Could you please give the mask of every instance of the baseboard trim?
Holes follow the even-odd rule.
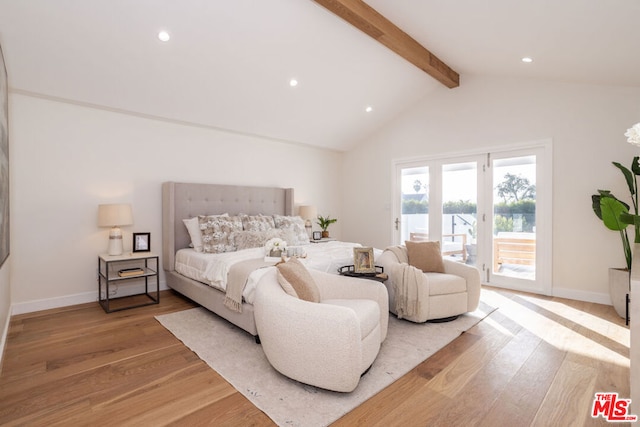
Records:
[[[98,290],[95,291],[46,299],[34,300],[12,304],[10,311],[14,315],[24,314],[39,311],[64,307],[98,301]],[[160,282],[160,289],[161,291],[169,289],[166,283]]]
[[[522,292],[528,292],[536,294],[562,298],[600,304],[612,306],[611,298],[609,293],[604,293],[585,291],[573,289],[553,287],[550,294],[536,288],[518,287],[512,288],[492,283],[487,283],[487,286],[490,286],[498,288],[511,289]]]
[[[584,291],[573,289],[562,288],[554,287],[552,291],[553,292],[553,296],[563,298],[575,300],[601,304],[606,305],[612,305],[611,297],[609,293],[602,293],[596,292]]]

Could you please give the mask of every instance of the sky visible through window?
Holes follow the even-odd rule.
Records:
[[[452,179],[443,179],[443,194],[447,198],[443,201],[456,201],[463,200],[476,201],[476,189],[473,183],[476,183],[476,170],[474,166],[474,162],[456,163],[456,173],[450,175]],[[522,157],[496,160],[494,163],[494,173],[496,181],[494,187],[494,199],[499,202],[495,189],[495,185],[497,185],[507,172],[528,179],[530,184],[536,185],[536,171],[535,156]],[[402,193],[407,195],[416,194],[424,194],[429,185],[429,172],[428,167],[417,167],[403,170],[402,179]],[[422,188],[418,191],[415,190],[416,180],[422,184]]]

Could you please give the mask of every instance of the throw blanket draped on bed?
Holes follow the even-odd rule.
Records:
[[[390,251],[395,255],[399,262],[399,264],[394,265],[389,273],[393,280],[394,291],[396,296],[395,301],[395,309],[399,319],[413,316],[421,310],[418,292],[421,286],[428,286],[427,279],[421,270],[408,264],[408,259],[406,247],[402,246],[392,246],[384,250]]]
[[[231,310],[238,312],[242,312],[242,294],[250,274],[257,269],[274,265],[274,262],[267,262],[262,259],[250,259],[235,263],[230,267],[227,279],[226,290],[224,305]]]

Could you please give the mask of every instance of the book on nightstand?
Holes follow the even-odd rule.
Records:
[[[126,268],[128,269],[123,269],[118,271],[118,276],[121,277],[129,277],[136,276],[144,274],[144,269],[140,268]]]

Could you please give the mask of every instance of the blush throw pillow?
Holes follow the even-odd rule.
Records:
[[[320,302],[320,293],[316,283],[304,265],[296,258],[292,257],[287,262],[279,263],[276,267],[278,271],[278,280],[284,291],[288,294],[303,300],[316,303]]]
[[[440,248],[440,241],[430,241],[420,242],[406,241],[405,244],[407,248],[408,261],[409,265],[413,266],[425,272],[431,272],[444,273],[444,265]]]

